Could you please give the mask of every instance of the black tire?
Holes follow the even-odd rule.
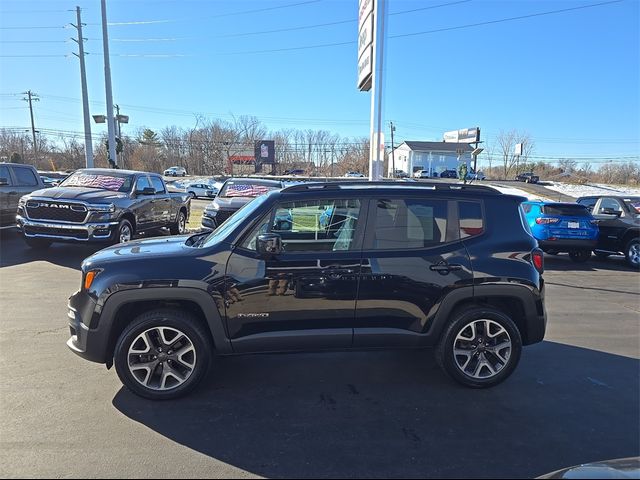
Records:
[[[583,263],[589,260],[591,256],[591,251],[589,250],[575,250],[569,252],[569,256],[571,260],[577,263]]]
[[[173,235],[183,235],[186,231],[186,215],[184,210],[180,210],[176,219],[176,223],[170,226],[170,233]]]
[[[499,384],[509,377],[515,369],[520,359],[522,348],[522,340],[519,330],[509,316],[495,308],[482,306],[474,306],[457,312],[442,334],[438,345],[435,351],[437,362],[448,375],[462,385],[473,388],[488,388]],[[454,345],[457,336],[467,329],[472,322],[488,320],[501,326],[508,335],[511,342],[510,352],[505,364],[500,367],[495,374],[487,378],[476,378],[461,369],[454,354]],[[474,357],[470,361],[480,362]],[[492,357],[493,361],[499,357]],[[496,341],[500,340],[497,336]]]
[[[31,238],[25,236],[24,239],[25,242],[30,248],[38,250],[42,250],[46,249],[50,247],[52,243],[52,241],[46,239],[38,238]]]
[[[628,242],[625,248],[625,257],[628,264],[631,268],[636,269],[640,269],[640,238],[634,238]]]
[[[182,175],[180,176],[185,177],[186,175],[186,173],[182,173]]]
[[[131,391],[137,395],[152,400],[164,400],[177,398],[185,395],[192,391],[198,385],[208,372],[212,357],[213,347],[208,333],[200,322],[194,316],[187,312],[170,309],[157,309],[142,314],[133,320],[123,331],[117,341],[114,352],[114,364],[118,375],[123,384]],[[156,340],[156,345],[167,345],[152,333],[166,328],[176,330],[183,334],[187,340],[184,345],[193,347],[193,354],[189,360],[193,362],[193,368],[181,369],[186,365],[176,360],[175,356],[167,355],[167,351],[161,353],[155,348],[149,348],[158,358],[147,362],[153,355],[138,355],[129,353],[129,349],[134,347],[142,334],[146,331],[151,331],[151,338]],[[169,385],[166,389],[161,389],[157,382],[162,382],[162,374],[165,368],[178,372],[185,378],[181,384],[173,377],[174,386]],[[156,364],[143,379],[137,378],[129,367],[137,365],[132,360],[142,364]],[[164,361],[159,364],[162,353],[164,353]],[[148,378],[148,386],[142,383]],[[177,340],[181,337],[177,335],[172,340]]]
[[[128,242],[132,240],[134,235],[134,230],[132,225],[129,220],[124,219],[120,221],[112,239],[112,244],[124,243]]]

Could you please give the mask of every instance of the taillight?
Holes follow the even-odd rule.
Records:
[[[557,223],[561,220],[557,218],[552,218],[540,217],[535,219],[535,223],[543,225],[549,224],[553,224]]]
[[[544,270],[544,259],[542,250],[538,249],[534,249],[532,252],[531,259],[532,257],[532,262],[537,271],[542,274]]]

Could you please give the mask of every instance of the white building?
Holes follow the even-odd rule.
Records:
[[[459,166],[462,162],[466,163],[468,171],[471,171],[470,163],[472,159],[471,154],[473,147],[468,143],[431,142],[419,141],[405,141],[398,147],[394,151],[396,170],[402,170],[408,174],[411,175],[420,170],[428,170],[431,176],[435,176],[445,170],[454,170],[457,172]],[[390,177],[393,169],[393,163],[390,158],[388,172]],[[458,152],[462,152],[459,155],[461,161],[458,161]]]

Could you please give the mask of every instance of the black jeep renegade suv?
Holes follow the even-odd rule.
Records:
[[[189,392],[203,379],[214,356],[266,352],[435,347],[437,360],[447,374],[469,387],[490,387],[503,381],[515,370],[523,346],[543,340],[546,323],[542,255],[523,220],[519,204],[524,198],[502,194],[486,186],[340,182],[336,183],[298,185],[263,195],[242,208],[214,231],[197,235],[136,241],[107,248],[86,259],[82,265],[82,288],[69,299],[70,335],[68,346],[83,358],[115,367],[123,383],[136,394],[152,399],[176,398]],[[273,220],[285,215],[293,219],[285,227]]]

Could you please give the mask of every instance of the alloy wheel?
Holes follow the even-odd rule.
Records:
[[[192,341],[184,332],[172,327],[154,327],[146,330],[136,337],[128,349],[128,367],[131,374],[140,385],[151,390],[162,391],[174,389],[185,383],[194,371],[196,364],[196,352]]]
[[[181,234],[185,233],[186,229],[186,218],[184,214],[183,213],[179,213],[178,224],[178,233]]]
[[[120,243],[125,243],[130,241],[132,237],[131,227],[127,224],[124,224],[120,229],[120,233],[119,237]]]
[[[629,247],[628,256],[630,263],[635,266],[640,266],[640,243],[636,242]]]
[[[477,319],[463,326],[455,338],[453,352],[456,365],[461,372],[474,379],[487,379],[495,376],[508,364],[512,350],[511,337],[505,328],[497,322],[489,319]]]

